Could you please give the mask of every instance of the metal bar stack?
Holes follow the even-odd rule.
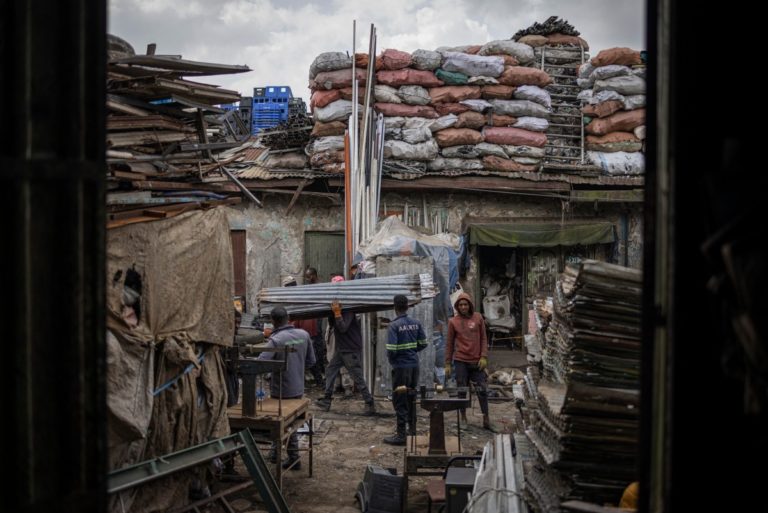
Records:
[[[521,461],[531,456],[517,453],[513,450],[514,444],[509,434],[496,434],[493,440],[486,444],[475,481],[471,499],[465,510],[469,513],[492,511],[502,513],[527,513],[528,509],[522,499],[523,479]]]
[[[617,503],[624,488],[637,478],[635,462],[638,436],[641,291],[641,272],[602,262],[588,260],[575,267],[569,267],[558,282],[552,320],[547,328],[543,353],[545,379],[535,384],[536,403],[526,421],[526,434],[537,450],[538,468],[531,467],[526,475],[537,511],[558,511],[560,501],[575,498],[597,503]],[[545,488],[556,491],[557,500]]]
[[[434,291],[422,294],[422,284],[419,276],[414,274],[344,281],[335,283],[322,283],[290,287],[263,288],[258,295],[259,313],[261,317],[268,317],[272,309],[278,306],[284,306],[292,319],[311,318],[331,315],[331,303],[338,300],[344,311],[367,312],[392,309],[394,295],[402,294],[407,297],[410,305],[418,304],[427,295],[434,296]]]

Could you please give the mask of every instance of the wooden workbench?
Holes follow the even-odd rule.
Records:
[[[310,400],[307,398],[278,400],[274,398],[267,398],[256,405],[256,411],[254,416],[244,416],[242,412],[242,405],[240,404],[228,408],[228,414],[231,431],[236,431],[244,429],[249,429],[257,441],[264,442],[277,443],[277,461],[275,465],[275,475],[278,486],[282,487],[282,455],[283,447],[287,442],[290,435],[299,429],[306,423],[309,427],[309,445],[308,450],[309,476],[312,477],[313,457],[313,436],[312,415],[309,411]]]

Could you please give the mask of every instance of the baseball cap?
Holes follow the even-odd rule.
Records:
[[[282,286],[287,286],[291,284],[296,284],[296,279],[291,275],[286,275],[282,280]]]
[[[331,279],[332,284],[333,283],[335,283],[339,282],[344,281],[344,277],[339,275],[335,276]]]

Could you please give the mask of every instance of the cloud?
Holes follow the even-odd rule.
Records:
[[[198,80],[238,91],[250,97],[254,87],[269,85],[289,85],[295,95],[308,99],[307,79],[309,66],[318,54],[327,51],[352,51],[352,21],[357,20],[357,52],[367,52],[370,23],[376,24],[379,50],[394,48],[406,51],[482,43],[497,39],[508,39],[517,31],[556,14],[571,23],[591,45],[592,53],[613,46],[627,46],[638,49],[644,48],[644,3],[636,0],[582,0],[575,2],[564,0],[479,0],[322,0],[311,2],[295,0],[236,0],[214,1],[180,0],[109,0],[109,31],[131,42],[138,53],[144,53],[147,43],[157,43],[157,53],[182,55],[186,59],[220,63],[248,65],[254,71],[244,74],[207,77]]]

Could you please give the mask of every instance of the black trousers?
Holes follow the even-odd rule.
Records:
[[[462,387],[466,387],[470,381],[473,383],[480,405],[481,412],[485,415],[489,413],[488,404],[486,375],[484,370],[480,370],[476,363],[471,363],[455,360],[454,363],[455,374],[457,386]]]
[[[392,377],[392,401],[396,415],[397,421],[397,431],[404,434],[406,425],[409,424],[410,429],[414,431],[415,427],[412,423],[415,415],[414,407],[415,390],[418,385],[419,371],[418,367],[412,368],[393,368],[391,373]],[[407,393],[399,393],[395,392],[396,387],[403,385],[409,388]]]

